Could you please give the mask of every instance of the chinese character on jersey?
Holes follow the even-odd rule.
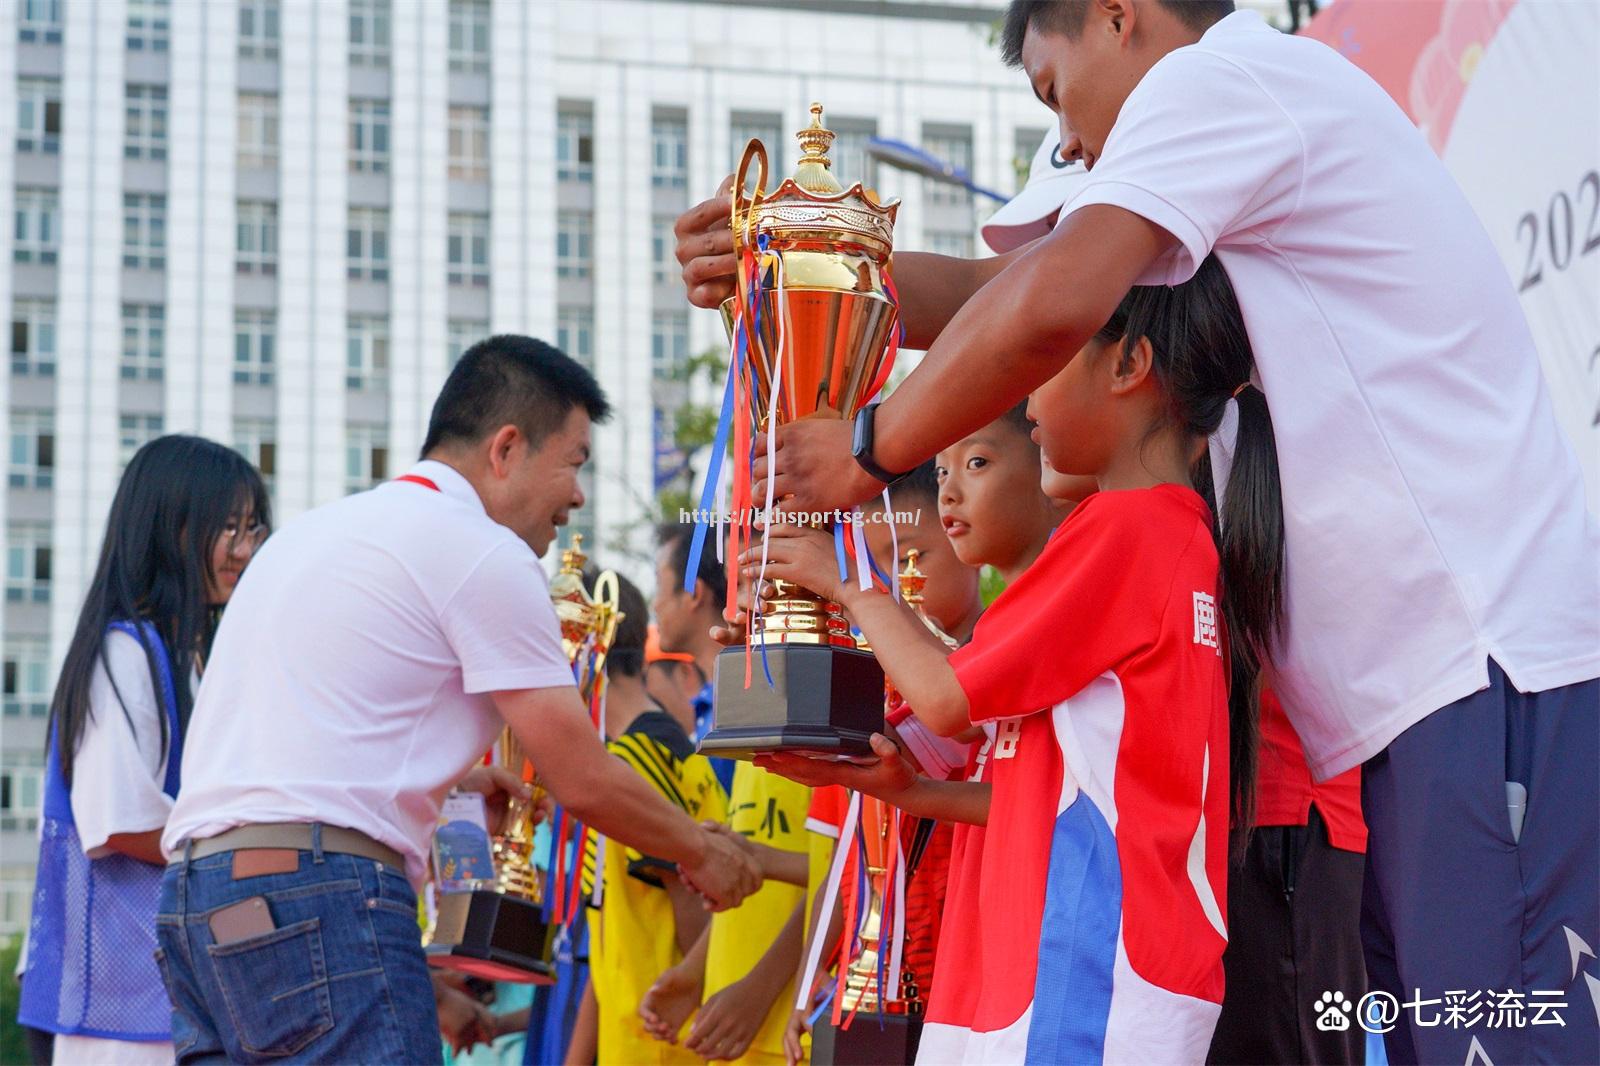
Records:
[[[1194,643],[1214,649],[1220,657],[1220,651],[1217,629],[1216,604],[1213,596],[1196,590],[1193,594],[1194,618]]]

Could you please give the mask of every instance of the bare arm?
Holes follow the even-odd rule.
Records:
[[[944,446],[993,421],[1064,367],[1107,320],[1143,271],[1174,243],[1174,238],[1159,226],[1117,206],[1092,205],[1070,215],[1055,231],[1006,258],[992,280],[962,302],[919,366],[884,404],[877,414],[875,459],[888,470],[909,470]]]
[[[599,832],[635,849],[678,864],[691,886],[721,906],[733,906],[759,886],[758,872],[737,846],[712,834],[659,794],[622,761],[611,755],[599,741],[575,688],[557,687],[493,693],[494,703],[539,772],[545,786],[574,816]]]
[[[598,1007],[592,979],[586,983],[564,1060],[565,1066],[587,1066],[596,1062],[598,1039]]]
[[[673,874],[663,872],[663,886],[668,895],[673,910],[675,938],[679,951],[687,955],[695,946],[708,926],[710,915],[701,904],[699,897]]]
[[[938,781],[918,773],[893,741],[881,734],[874,734],[870,742],[878,761],[862,765],[821,761],[790,753],[778,752],[757,756],[756,765],[808,786],[841,785],[878,798],[914,816],[986,826],[991,799],[991,787],[987,782]]]

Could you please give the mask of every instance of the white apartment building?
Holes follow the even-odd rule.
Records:
[[[898,246],[972,255],[983,202],[963,190],[870,165],[862,145],[873,134],[915,143],[970,170],[979,185],[1009,193],[1051,119],[1018,74],[1001,66],[992,39],[1001,0],[0,0],[0,213],[15,220],[0,266],[0,291],[11,312],[10,360],[0,380],[9,449],[0,516],[5,538],[3,742],[0,757],[0,931],[21,927],[31,889],[46,710],[122,467],[138,445],[163,432],[193,432],[235,445],[270,478],[279,524],[308,508],[398,474],[417,454],[435,393],[459,351],[491,332],[520,332],[550,340],[594,370],[618,412],[598,433],[587,507],[574,517],[600,560],[648,581],[649,515],[654,493],[656,439],[683,398],[683,385],[663,380],[692,352],[723,342],[717,315],[688,308],[673,257],[672,220],[719,184],[749,136],[761,136],[786,174],[813,99],[825,104],[836,173],[902,199]]]

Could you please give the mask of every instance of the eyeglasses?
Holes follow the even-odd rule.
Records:
[[[243,523],[237,520],[231,520],[224,527],[221,536],[230,554],[242,548],[247,548],[252,552],[260,546],[269,533],[269,528],[262,522]]]

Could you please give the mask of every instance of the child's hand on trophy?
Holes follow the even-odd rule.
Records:
[[[757,766],[810,787],[836,784],[893,803],[896,797],[914,784],[918,774],[913,762],[892,740],[878,732],[869,739],[875,759],[865,764],[820,759],[789,752],[761,753],[753,759]]]
[[[773,596],[772,581],[787,581],[806,589],[825,599],[840,602],[847,593],[847,583],[840,580],[832,536],[820,528],[791,521],[777,521],[768,526],[764,561],[762,544],[757,543],[742,553],[739,559],[741,579],[753,586],[758,579],[762,580],[761,593],[765,599]],[[740,605],[745,605],[743,592]]]

